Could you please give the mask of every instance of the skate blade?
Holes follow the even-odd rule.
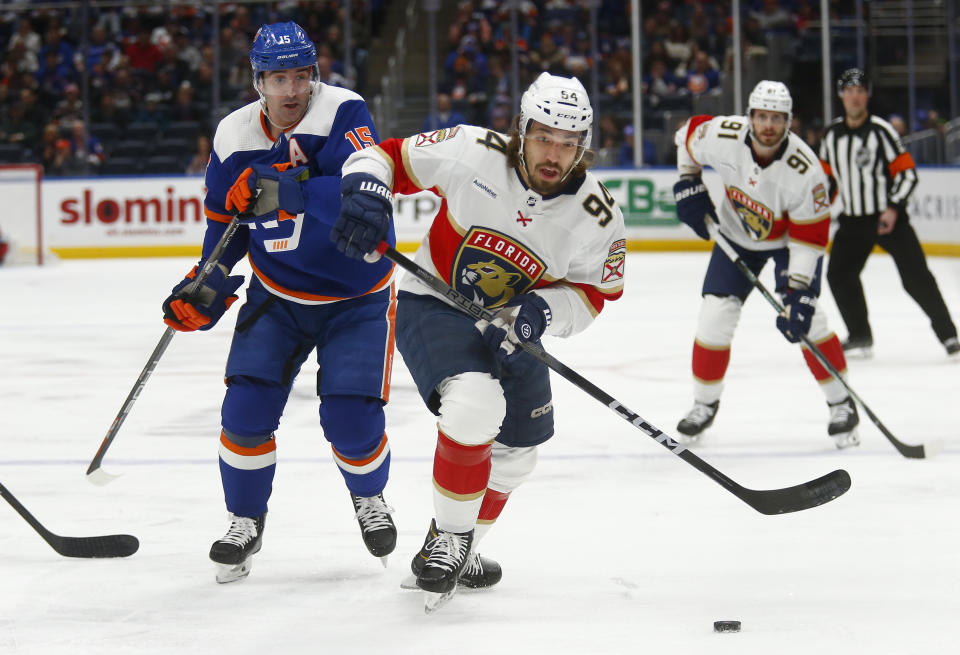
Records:
[[[685,446],[693,446],[699,444],[703,435],[703,431],[694,435],[687,435],[682,433],[678,433],[675,438],[678,442]]]
[[[858,359],[873,359],[873,352],[872,347],[859,347],[846,350],[844,350],[844,357]]]
[[[860,444],[860,439],[857,430],[854,430],[850,432],[832,435],[835,445],[837,449],[844,449],[859,446]]]
[[[388,568],[388,556],[383,556],[379,558],[384,568]]]
[[[406,590],[420,590],[416,583],[417,577],[411,573],[400,582],[400,588]]]
[[[252,565],[250,557],[244,562],[237,565],[217,564],[216,581],[220,584],[225,584],[241,580],[249,575]]]
[[[432,614],[448,603],[456,593],[457,587],[455,586],[451,591],[444,593],[432,592],[424,591],[424,610],[426,614]]]

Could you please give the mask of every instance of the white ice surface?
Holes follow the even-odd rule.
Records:
[[[246,581],[218,586],[206,551],[227,526],[216,460],[222,373],[237,308],[210,333],[177,335],[109,451],[104,469],[123,476],[105,488],[87,482],[84,471],[163,331],[159,303],[192,262],[186,259],[67,261],[45,268],[0,268],[0,479],[50,530],[70,537],[127,532],[140,537],[140,552],[122,561],[60,558],[6,503],[0,503],[0,653],[436,653],[899,653],[952,653],[960,615],[960,432],[957,409],[960,362],[949,362],[920,310],[904,293],[889,256],[872,256],[864,273],[876,342],[874,360],[851,360],[851,384],[891,431],[906,443],[945,440],[946,451],[933,460],[911,461],[900,456],[862,412],[862,447],[837,453],[826,434],[827,408],[798,351],[776,332],[772,310],[756,292],[748,301],[737,333],[720,414],[696,453],[739,483],[755,489],[789,486],[843,467],[854,479],[850,493],[823,507],[784,516],[762,516],[563,379],[553,376],[558,434],[544,446],[535,474],[514,496],[481,549],[505,568],[502,584],[486,592],[462,593],[435,615],[424,616],[420,594],[398,589],[431,518],[431,470],[436,428],[398,355],[387,419],[393,462],[386,498],[395,508],[400,542],[386,569],[364,550],[344,487],[319,428],[313,361],[307,364],[294,389],[278,434],[278,466],[264,545]],[[707,255],[630,253],[626,294],[579,337],[546,342],[556,356],[670,435],[691,403],[690,354]],[[960,260],[933,257],[929,261],[955,317],[960,319]],[[742,620],[740,634],[713,634],[712,622],[721,618]],[[833,329],[846,336],[828,291],[824,299]]]

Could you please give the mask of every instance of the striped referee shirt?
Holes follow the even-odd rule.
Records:
[[[918,179],[913,158],[904,148],[898,134],[888,122],[872,114],[855,130],[847,126],[842,116],[831,122],[821,143],[819,155],[826,174],[836,180],[843,203],[843,214],[857,217],[878,214],[891,205],[901,212],[905,209],[908,198],[916,186]]]

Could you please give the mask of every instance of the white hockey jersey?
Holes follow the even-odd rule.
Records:
[[[729,240],[749,250],[760,251],[788,247],[790,253],[788,275],[809,283],[828,242],[830,221],[828,185],[817,155],[795,134],[789,133],[771,163],[763,168],[756,162],[750,140],[748,119],[743,116],[701,116],[693,116],[676,134],[678,166],[681,174],[699,174],[703,166],[710,166],[721,176],[725,190],[725,199],[717,205],[721,233]]]
[[[491,309],[502,305],[515,296],[535,289],[550,305],[553,319],[546,334],[568,336],[586,328],[603,308],[604,302],[618,299],[623,291],[626,242],[623,216],[613,197],[591,173],[553,195],[543,196],[526,185],[517,169],[506,165],[506,136],[477,126],[459,126],[399,139],[389,139],[375,147],[353,153],[344,165],[343,174],[363,172],[376,176],[401,195],[428,189],[442,198],[440,209],[416,254],[416,262],[474,301]],[[411,274],[401,279],[400,290],[441,297]]]

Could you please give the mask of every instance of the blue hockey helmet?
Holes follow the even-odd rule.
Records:
[[[315,66],[317,62],[317,52],[314,44],[300,26],[293,22],[263,25],[257,32],[250,53],[250,60],[255,78],[262,72]]]

